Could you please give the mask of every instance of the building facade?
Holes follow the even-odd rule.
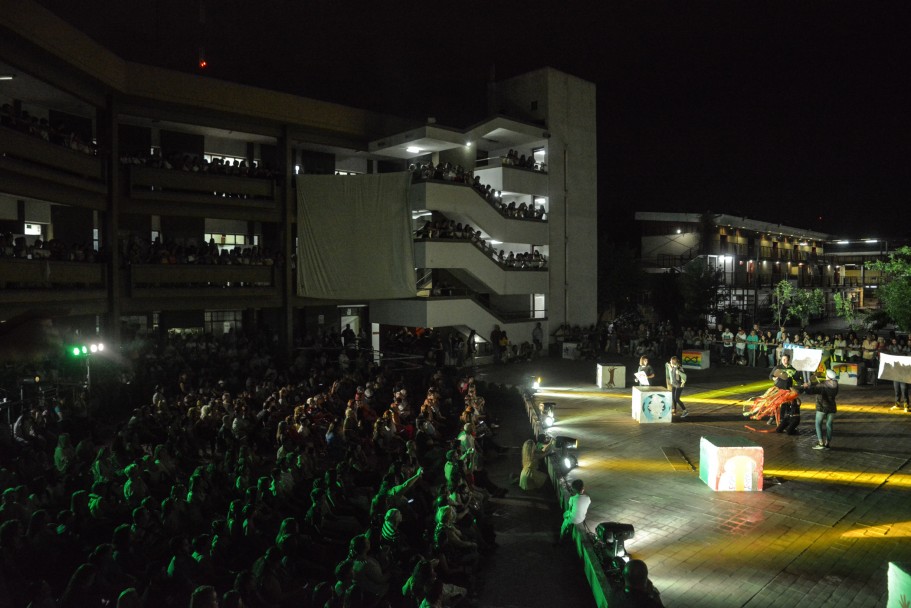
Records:
[[[693,260],[701,260],[710,269],[720,272],[721,286],[718,296],[718,310],[734,310],[752,318],[761,317],[759,313],[770,306],[772,288],[784,279],[801,288],[820,288],[826,293],[828,314],[834,313],[832,294],[839,293],[853,301],[860,308],[876,308],[876,290],[882,278],[878,272],[865,270],[865,262],[886,258],[890,252],[889,243],[875,239],[845,240],[824,233],[724,214],[703,214],[656,212],[637,212],[635,217],[641,228],[641,262],[647,272],[659,273],[680,271]]]
[[[596,171],[594,85],[548,68],[496,84],[489,118],[467,129],[454,129],[267,90],[132,63],[119,58],[35,3],[1,0],[0,21],[0,235],[0,317],[6,319],[38,308],[86,334],[101,332],[115,338],[126,325],[150,330],[203,329],[217,334],[233,329],[270,329],[289,349],[304,332],[339,331],[346,323],[369,331],[370,326],[449,327],[487,337],[495,324],[508,331],[513,342],[529,341],[533,325],[588,324],[595,320]],[[316,301],[299,296],[294,269],[298,252],[294,175],[354,175],[411,170],[415,176],[409,195],[414,218],[416,284],[413,298],[385,301]],[[463,231],[427,237],[421,230],[428,221],[435,225],[461,224]],[[469,179],[452,179],[457,166]],[[429,177],[420,170],[433,164]]]

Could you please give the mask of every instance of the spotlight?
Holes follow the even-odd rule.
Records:
[[[625,541],[634,538],[634,528],[632,524],[627,524],[615,522],[601,522],[596,528],[595,534],[598,539],[610,548],[610,557],[615,557],[628,558],[628,554],[625,548]]]
[[[555,444],[555,448],[559,450],[573,450],[578,449],[578,439],[566,436],[558,436],[554,438]]]
[[[561,459],[560,462],[564,470],[564,474],[568,473],[578,466],[578,461],[577,457],[571,454],[564,454]]]
[[[579,466],[577,456],[573,453],[578,447],[578,443],[577,439],[566,436],[558,436],[553,439],[555,449],[554,453],[557,465],[559,466],[564,476]]]
[[[555,421],[555,412],[556,402],[544,402],[541,407],[542,411],[541,415],[543,424],[546,429],[554,425]]]
[[[541,377],[537,376],[532,378],[532,388],[535,390],[539,389],[541,385]]]
[[[89,348],[91,353],[93,353],[93,354],[98,352],[98,345],[94,344],[91,344]]]

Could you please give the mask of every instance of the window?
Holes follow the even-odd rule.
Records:
[[[532,294],[531,298],[532,310],[532,317],[538,319],[546,318],[546,298],[545,294]]]
[[[204,235],[205,245],[214,239],[214,241],[220,252],[225,250],[230,251],[237,247],[243,249],[259,245],[259,235],[253,235],[252,238],[241,234],[225,234],[207,233]]]
[[[204,328],[207,333],[217,336],[220,336],[231,331],[238,332],[242,327],[243,311],[237,310],[232,311],[206,311],[204,314]]]

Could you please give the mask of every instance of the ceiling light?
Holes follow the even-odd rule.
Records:
[[[414,154],[418,154],[422,151],[419,147],[413,146],[409,146],[406,148],[406,152]]]
[[[15,76],[11,74],[0,74],[0,81],[9,81],[14,80]]]

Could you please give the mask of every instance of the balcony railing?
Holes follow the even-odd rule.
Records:
[[[213,175],[135,165],[128,165],[128,193],[131,198],[189,200],[196,202],[239,202],[243,203],[260,201],[277,202],[278,190],[275,180],[248,177]]]
[[[102,164],[98,157],[73,150],[9,128],[0,127],[0,163],[13,169],[18,168],[28,173],[44,168],[65,173],[71,176],[101,182],[104,174]]]
[[[26,260],[10,258],[0,258],[0,289],[45,289],[49,288],[90,289],[104,288],[106,284],[106,265],[99,263],[90,263],[44,260]]]
[[[259,289],[276,287],[276,266],[216,265],[142,265],[130,266],[130,288],[171,288],[194,289],[202,287],[231,288],[252,288]]]

